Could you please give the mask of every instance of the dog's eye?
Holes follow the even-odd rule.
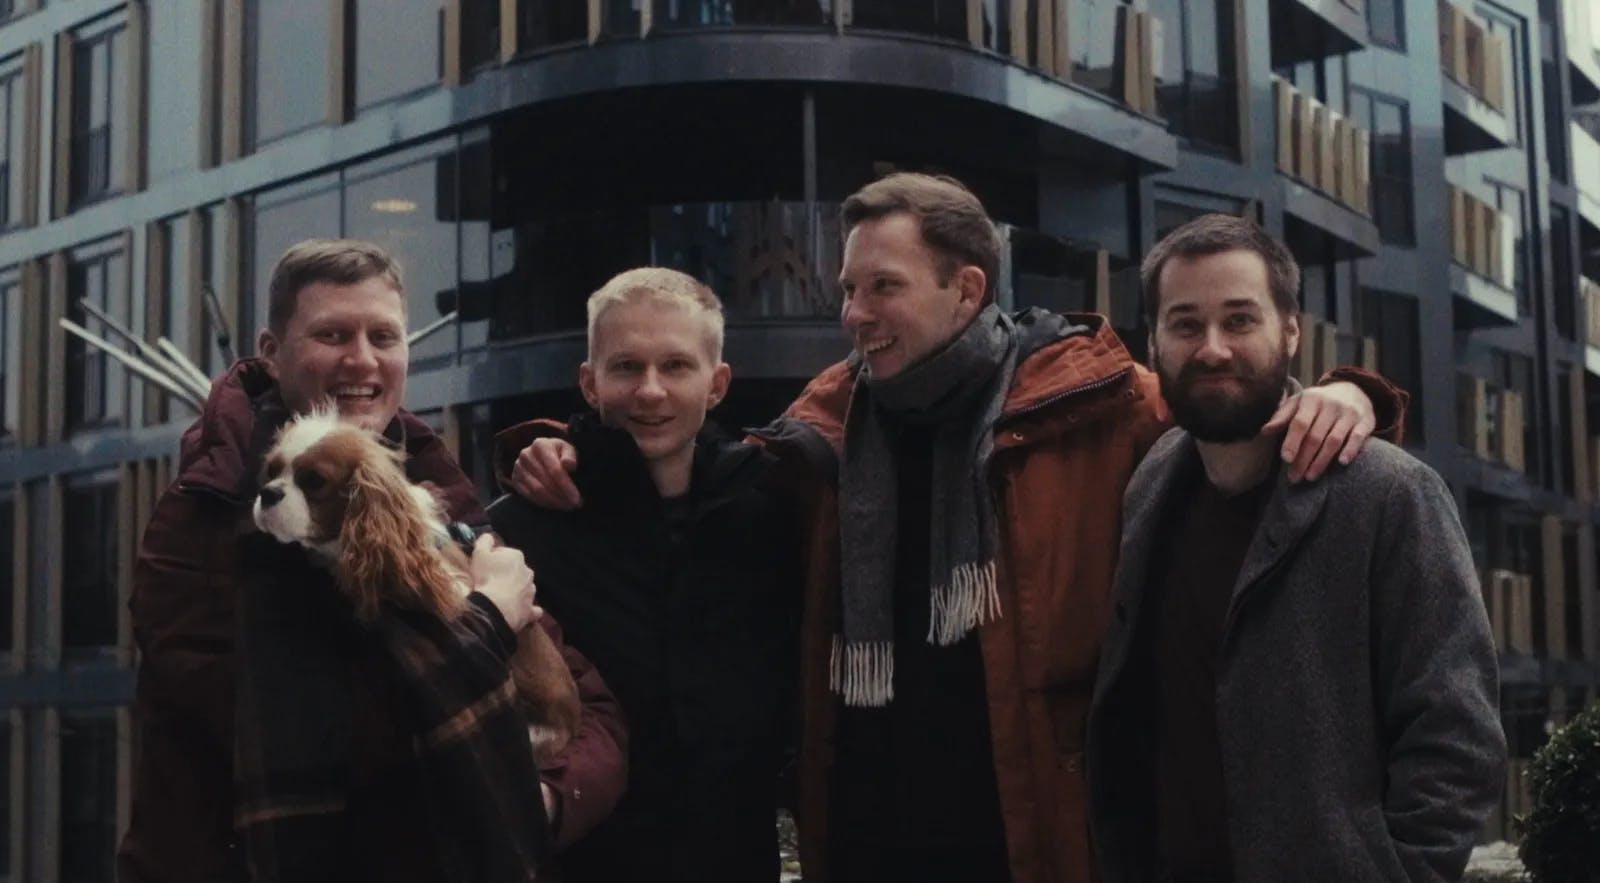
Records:
[[[283,466],[282,460],[274,459],[268,462],[264,471],[268,481],[275,479],[281,473]]]
[[[309,469],[301,469],[296,472],[295,481],[305,492],[317,492],[325,486],[326,480],[320,473]]]

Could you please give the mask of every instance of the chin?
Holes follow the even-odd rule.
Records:
[[[411,484],[404,474],[402,453],[385,446],[360,418],[343,418],[331,409],[321,409],[286,424],[266,458],[262,485],[252,509],[256,526],[280,542],[304,546],[331,571],[359,620],[371,621],[387,607],[422,612],[450,621],[472,611],[468,554],[450,538],[441,506],[428,489]],[[542,628],[531,622],[520,634],[510,668],[541,760],[558,755],[576,731],[580,709],[576,687],[560,654]]]

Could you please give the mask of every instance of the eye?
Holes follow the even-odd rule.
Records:
[[[683,359],[671,359],[664,364],[664,370],[669,373],[680,373],[686,370],[690,367],[688,361]]]
[[[303,490],[310,493],[318,492],[326,486],[326,480],[320,473],[308,468],[303,468],[296,471],[295,476],[295,483]]]
[[[1240,313],[1229,316],[1226,323],[1230,330],[1243,330],[1247,329],[1255,324],[1255,317],[1249,314]]]
[[[277,459],[273,459],[268,461],[265,468],[264,473],[268,481],[275,479],[282,472],[283,464],[281,460]]]

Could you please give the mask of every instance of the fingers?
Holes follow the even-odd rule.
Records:
[[[1335,457],[1343,448],[1346,441],[1356,426],[1356,418],[1351,414],[1346,414],[1336,420],[1327,436],[1319,446],[1316,454],[1304,474],[1305,480],[1314,481],[1320,478],[1332,463]]]
[[[1298,406],[1300,396],[1296,395],[1285,399],[1261,430],[1261,434],[1270,435],[1282,431],[1289,421]]]
[[[544,508],[568,510],[581,506],[581,496],[571,476],[577,468],[576,452],[571,444],[562,439],[540,438],[531,443],[518,454],[511,478],[512,487],[519,495]]]
[[[1339,463],[1347,465],[1357,456],[1371,435],[1371,427],[1366,425],[1364,421],[1357,423],[1350,433],[1348,438],[1343,446],[1339,455]]]
[[[1299,454],[1306,435],[1314,424],[1319,404],[1315,399],[1307,399],[1303,394],[1290,397],[1283,403],[1274,419],[1280,427],[1287,427],[1281,450],[1282,460],[1287,463],[1294,463]]]
[[[1304,433],[1290,468],[1289,476],[1290,482],[1315,477],[1308,474],[1313,464],[1319,457],[1323,448],[1339,419],[1334,409],[1325,407],[1317,410],[1316,415]],[[1298,414],[1293,423],[1302,422]],[[1333,456],[1331,451],[1327,457]]]

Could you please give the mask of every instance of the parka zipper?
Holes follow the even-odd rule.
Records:
[[[1109,386],[1126,378],[1131,372],[1132,368],[1124,368],[1111,375],[1064,391],[1020,410],[1003,415],[996,421],[996,425],[1018,419],[1058,403],[1073,396],[1094,391]]]

